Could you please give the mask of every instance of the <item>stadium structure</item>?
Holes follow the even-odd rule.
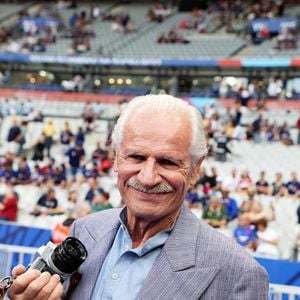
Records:
[[[254,196],[269,217],[269,225],[278,238],[279,257],[275,259],[256,257],[267,269],[271,278],[270,299],[300,299],[300,232],[296,214],[299,209],[300,183],[300,59],[299,28],[300,4],[296,1],[232,1],[10,1],[1,1],[0,8],[0,175],[4,173],[7,156],[12,160],[12,169],[16,170],[24,156],[32,175],[27,182],[10,181],[1,176],[1,200],[11,184],[18,195],[18,214],[15,222],[0,221],[0,275],[7,274],[18,261],[28,261],[31,254],[52,236],[54,227],[65,220],[69,194],[74,188],[67,175],[64,184],[50,182],[64,213],[35,217],[33,213],[37,201],[50,186],[49,182],[38,182],[32,177],[37,167],[47,169],[51,160],[57,168],[68,161],[62,149],[61,133],[66,121],[71,125],[74,135],[81,126],[85,131],[83,172],[78,190],[78,202],[82,204],[89,189],[87,170],[93,162],[91,158],[98,144],[106,145],[109,153],[109,135],[122,107],[135,96],[153,93],[168,93],[182,98],[198,108],[203,115],[209,139],[210,153],[204,164],[209,176],[214,176],[213,170],[217,170],[216,182],[222,188],[234,168],[240,174],[247,170],[254,186],[263,171],[271,189],[276,173],[281,173],[287,192],[273,194],[269,192],[258,193]],[[55,125],[51,158],[45,157],[39,162],[32,160],[34,150],[49,120]],[[108,193],[111,206],[121,206],[121,199],[116,188],[115,178],[110,170],[101,170],[97,183]],[[15,121],[26,126],[26,138],[21,150],[6,138]],[[218,149],[218,136],[226,132],[231,154]],[[236,189],[230,191],[240,208],[248,195]],[[288,193],[289,178],[294,171],[298,183],[295,193]],[[232,236],[238,220],[227,223],[224,233]],[[192,210],[201,218],[204,209],[196,206]],[[231,127],[226,125],[229,117],[232,121]],[[254,131],[259,122],[259,130]]]

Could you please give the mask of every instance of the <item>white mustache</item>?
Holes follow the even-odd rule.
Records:
[[[157,185],[152,188],[148,188],[144,186],[137,180],[133,178],[130,178],[128,181],[128,185],[133,188],[141,192],[146,193],[152,194],[169,193],[174,192],[174,189],[169,184],[165,183],[161,183]]]

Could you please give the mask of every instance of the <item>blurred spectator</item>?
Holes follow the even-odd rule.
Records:
[[[56,223],[51,231],[51,239],[53,243],[58,244],[62,243],[65,239],[69,236],[72,223],[76,220],[75,219],[70,217],[61,222]]]
[[[197,208],[195,209],[202,208],[201,199],[196,185],[193,185],[188,191],[186,195],[186,203],[188,208],[192,209]]]
[[[78,140],[73,148],[72,146],[67,150],[66,155],[66,156],[68,159],[70,167],[70,172],[73,178],[73,182],[74,181],[76,180],[76,176],[80,169],[81,162],[84,160],[85,156],[85,150],[83,149],[82,142],[81,144]]]
[[[7,153],[5,157],[3,157],[0,161],[0,181],[4,183],[15,184],[16,182],[16,173],[14,169],[13,168],[13,158],[11,154],[9,153]]]
[[[91,204],[91,208],[92,212],[96,212],[112,208],[112,206],[109,201],[109,193],[103,191],[100,193],[94,193],[94,195]]]
[[[13,117],[12,120],[12,125],[9,130],[8,133],[7,138],[8,146],[8,150],[12,153],[16,154],[17,153],[20,146],[19,146],[21,139],[21,130],[20,126],[16,117]]]
[[[252,132],[254,143],[258,144],[259,143],[261,142],[261,135],[263,119],[262,118],[262,114],[259,114],[255,120],[253,121],[252,126]]]
[[[19,144],[19,148],[17,152],[17,154],[18,156],[22,154],[23,150],[23,148],[26,142],[27,132],[28,123],[27,121],[23,121],[21,122],[20,133]]]
[[[296,49],[297,47],[297,38],[295,33],[293,29],[288,27],[286,27],[282,29],[282,30],[278,35],[276,39],[277,45],[276,43],[276,48],[280,50],[291,49]]]
[[[257,246],[254,255],[267,258],[278,259],[279,257],[279,251],[277,246],[278,244],[278,235],[275,230],[274,230],[268,226],[268,221],[264,219],[260,219],[256,224],[257,232],[256,231],[257,239]]]
[[[248,190],[248,199],[243,201],[240,207],[240,212],[241,214],[245,214],[248,216],[250,223],[255,225],[256,223],[262,219],[266,219],[267,221],[271,221],[275,219],[275,215],[273,205],[271,202],[268,206],[262,206],[262,205],[259,201],[255,199],[256,193],[256,192],[255,188],[252,188]]]
[[[154,21],[159,23],[163,22],[163,20],[171,14],[171,10],[164,4],[157,2],[156,2],[152,8],[148,11],[147,16],[150,20],[150,21]]]
[[[248,170],[246,169],[244,170],[243,170],[240,176],[237,187],[238,191],[242,192],[243,191],[248,191],[248,188],[252,186],[253,182],[252,178],[251,178]]]
[[[11,186],[7,186],[7,189],[5,194],[3,198],[0,202],[0,220],[11,221],[15,221],[17,220],[18,208],[18,197]]]
[[[209,204],[205,207],[204,208],[203,212],[202,219],[210,225],[215,228],[225,228],[227,223],[227,216],[225,206],[222,204],[220,195],[216,194],[218,193],[212,193],[214,194],[210,195],[210,199]]]
[[[46,146],[45,143],[45,136],[46,135],[42,134],[34,145],[33,148],[33,153],[32,160],[35,161],[43,161],[44,159],[44,150]]]
[[[212,169],[211,175],[208,175],[205,168],[203,167],[202,166],[200,171],[199,178],[199,179],[197,183],[204,186],[205,187],[209,190],[204,192],[208,192],[217,185],[217,179],[215,171],[217,169],[213,168]]]
[[[61,188],[65,188],[66,186],[67,177],[66,172],[66,168],[64,164],[57,164],[55,165],[54,165],[52,170],[50,170],[50,175],[51,179],[56,187],[58,184]]]
[[[98,187],[98,182],[96,178],[90,177],[88,180],[89,189],[85,196],[85,200],[91,203],[96,193],[97,194],[101,194],[105,191],[100,187]]]
[[[112,24],[112,30],[121,33],[126,34],[132,32],[134,28],[133,29],[133,24],[132,24],[130,15],[126,12],[120,12],[114,17],[114,21]]]
[[[247,87],[245,86],[243,86],[239,89],[238,94],[238,98],[241,104],[241,106],[248,107],[248,105],[250,98],[250,94]]]
[[[290,175],[290,180],[285,184],[287,191],[289,195],[300,196],[300,181],[299,181],[297,176],[297,172],[293,171]]]
[[[70,127],[70,125],[68,121],[65,121],[64,124],[64,126],[60,133],[60,141],[62,146],[63,152],[63,154],[65,154],[69,148],[71,143],[73,140],[74,135]]]
[[[49,188],[47,193],[43,194],[38,200],[36,204],[32,213],[32,215],[37,216],[44,215],[44,216],[57,214],[61,214],[63,213],[62,209],[58,206],[58,201],[56,198],[55,194],[55,190],[51,188]]]
[[[260,194],[265,194],[265,195],[269,193],[269,184],[267,180],[265,178],[265,171],[261,171],[260,174],[259,180],[257,181],[255,185],[256,185],[257,193]]]
[[[157,42],[160,43],[173,43],[171,44],[178,43],[184,43],[182,44],[190,43],[190,41],[181,34],[178,32],[176,28],[172,28],[166,33],[161,33],[157,39]]]
[[[91,20],[97,19],[101,14],[101,10],[99,6],[95,5],[92,5],[90,11],[90,16]]]
[[[227,154],[231,154],[232,153],[228,146],[230,139],[226,134],[224,130],[223,131],[214,135],[216,143],[215,153],[215,157],[217,161],[225,162],[227,159]]]
[[[239,179],[237,175],[237,171],[234,167],[231,171],[231,173],[224,178],[222,184],[222,189],[227,190],[230,192],[232,192],[236,191],[238,187]]]
[[[82,127],[80,126],[75,134],[75,145],[79,145],[83,146],[85,139],[85,133]]]
[[[269,98],[271,99],[275,99],[277,98],[279,93],[279,89],[276,81],[274,77],[270,77],[267,88],[267,93]]]
[[[98,170],[98,166],[96,162],[94,162],[90,161],[83,166],[81,171],[85,178],[91,178],[91,177],[96,179],[96,178],[100,177],[100,171]]]
[[[43,132],[45,137],[45,147],[47,154],[48,157],[51,157],[51,149],[54,142],[54,137],[57,131],[57,129],[55,125],[53,124],[53,120],[51,119],[50,118],[44,128]]]
[[[61,84],[65,91],[70,91],[68,92],[75,91],[83,91],[84,87],[84,86],[86,82],[83,76],[79,74],[76,74],[72,79],[68,80],[63,80],[61,83]],[[77,49],[78,45],[79,44],[73,44],[72,48],[73,48]]]
[[[101,175],[109,175],[109,171],[110,171],[113,165],[113,154],[110,152],[108,152],[106,157],[104,157],[98,166],[98,169]]]
[[[280,139],[283,143],[283,144],[288,146],[293,145],[293,140],[291,139],[290,130],[288,125],[287,122],[284,122],[282,126],[279,129],[279,133]]]
[[[97,163],[97,164],[101,162],[103,160],[108,156],[108,150],[103,147],[100,142],[98,142],[97,141],[96,146],[95,150],[92,153],[92,161]]]
[[[271,188],[271,192],[270,192],[272,196],[284,196],[286,192],[286,188],[282,178],[282,174],[281,172],[277,172],[275,175],[275,181],[272,183]]]
[[[85,124],[85,130],[87,133],[93,131],[94,127],[95,119],[96,121],[96,116],[94,112],[94,107],[90,103],[86,103],[88,104],[84,107],[84,111],[82,116]]]
[[[68,199],[67,201],[62,207],[65,213],[68,217],[74,217],[74,214],[76,209],[78,205],[78,192],[75,190],[71,190],[68,195]]]
[[[254,225],[251,225],[250,220],[248,216],[244,214],[243,214],[239,216],[238,221],[238,226],[235,228],[234,233],[234,237],[237,242],[243,247],[247,249],[248,251],[252,252],[255,250],[256,244],[256,233]]]
[[[237,203],[235,199],[229,195],[229,191],[227,190],[222,190],[222,202],[224,205],[226,210],[227,220],[228,222],[233,220],[237,218],[238,214],[238,207]]]
[[[26,184],[31,183],[32,180],[31,175],[31,170],[27,162],[27,159],[24,157],[20,157],[20,159],[18,167],[16,171],[16,183],[19,184]]]

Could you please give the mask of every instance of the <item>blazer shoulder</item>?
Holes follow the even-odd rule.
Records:
[[[209,261],[209,264],[214,264],[228,268],[233,268],[236,270],[257,269],[264,270],[258,262],[253,257],[232,238],[230,238],[224,235],[208,225],[200,221],[199,227],[198,240],[198,252],[197,259],[201,261],[201,263],[207,264]],[[207,255],[203,259],[203,251]]]
[[[88,234],[96,240],[99,235],[99,233],[104,234],[118,227],[119,223],[119,216],[121,209],[108,209],[103,211],[91,214],[85,217],[77,219],[72,225],[71,231],[71,235],[76,236],[80,236],[84,234]]]

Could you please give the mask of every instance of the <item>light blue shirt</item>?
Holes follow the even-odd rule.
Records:
[[[169,229],[158,233],[145,242],[143,247],[132,248],[132,240],[125,225],[127,217],[125,208],[120,214],[120,220],[121,224],[116,234],[115,239],[99,273],[92,296],[92,300],[132,300],[136,298],[146,278],[168,237],[174,225]]]

